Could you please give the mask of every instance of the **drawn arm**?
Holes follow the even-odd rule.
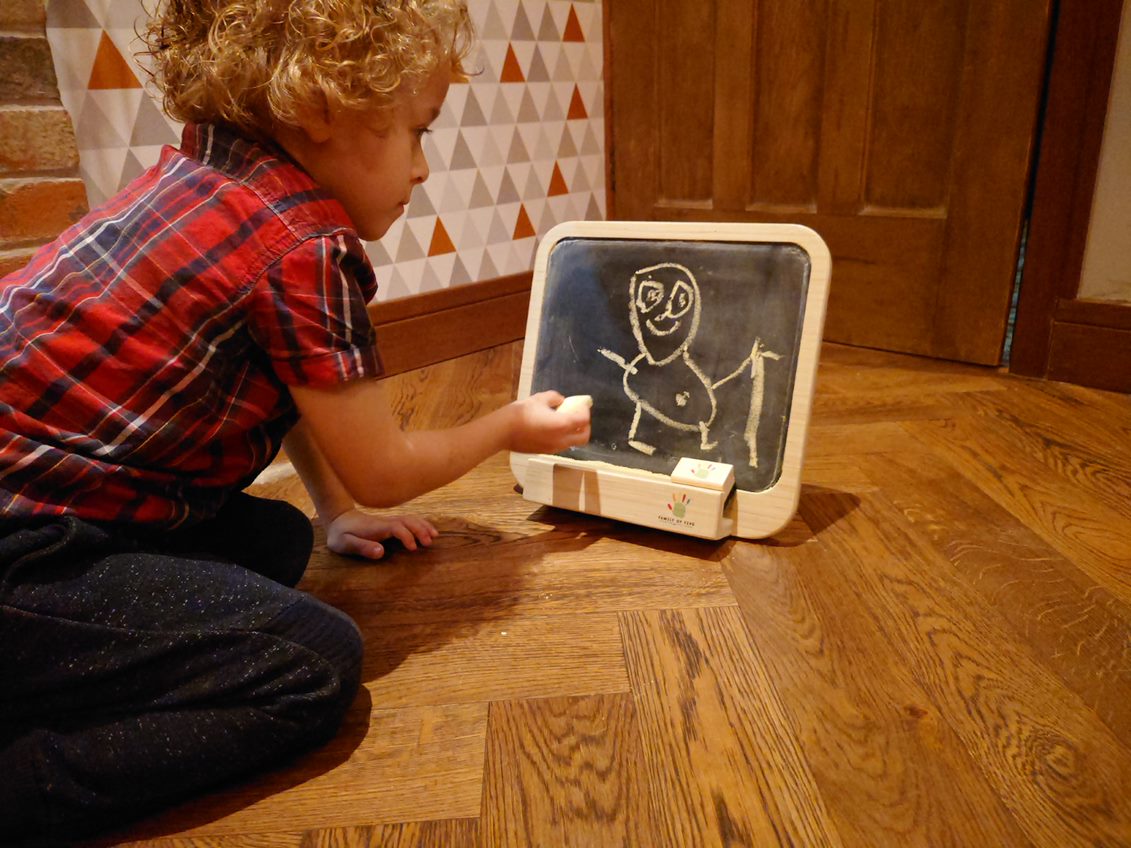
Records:
[[[607,349],[602,348],[597,351],[604,356],[617,364],[626,371],[635,372],[636,369],[631,365],[622,357],[618,354]]]
[[[748,362],[751,366],[751,376],[753,377],[757,369],[758,362],[762,359],[766,359],[781,360],[781,355],[763,348],[762,341],[759,339],[754,342],[750,355],[741,362],[736,369],[726,376],[712,384],[711,388],[714,389],[724,384],[735,377],[744,370]]]

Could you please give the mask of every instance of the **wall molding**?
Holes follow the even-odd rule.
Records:
[[[1062,321],[1054,321],[1051,327],[1047,378],[1122,393],[1131,392],[1131,332],[1112,324],[1126,324],[1131,316],[1131,307],[1120,308],[1112,304],[1112,319],[1104,324],[1092,323],[1085,324]]]
[[[1015,374],[1053,379],[1121,392],[1131,391],[1131,305],[1122,302],[1081,299],[1078,293],[1102,145],[1124,0],[1098,0],[1091,4],[1060,4],[1051,58],[1047,98],[1035,178],[1031,222],[1009,368]]]
[[[369,313],[377,333],[378,345],[387,377],[524,338],[529,305],[532,272],[523,272],[485,281],[463,285],[370,305]]]

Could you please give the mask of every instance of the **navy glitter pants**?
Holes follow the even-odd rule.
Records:
[[[90,834],[282,761],[332,738],[358,688],[362,650],[359,631],[346,615],[295,589],[309,558],[313,536],[309,520],[293,506],[237,494],[216,519],[158,540],[129,538],[69,517],[21,528],[0,524],[0,844],[15,838],[67,838]]]

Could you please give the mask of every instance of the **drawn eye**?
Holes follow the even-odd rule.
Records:
[[[665,292],[663,284],[650,280],[646,280],[641,282],[637,290],[636,300],[638,309],[643,313],[647,313],[653,310],[663,301]]]
[[[681,280],[675,283],[670,299],[669,315],[673,318],[677,318],[685,314],[692,305],[694,296],[693,291],[687,283]]]

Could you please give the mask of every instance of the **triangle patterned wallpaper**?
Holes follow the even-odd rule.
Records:
[[[383,239],[366,246],[381,283],[378,299],[385,300],[531,270],[537,238],[562,221],[605,217],[602,13],[600,0],[468,0],[480,40],[468,64],[476,73],[467,84],[452,85],[443,111],[424,143],[432,175]],[[138,48],[135,30],[144,14],[139,0],[49,0],[47,28],[63,102],[74,122],[82,175],[92,207],[156,162],[162,145],[179,143],[180,125],[164,116],[134,56]]]

